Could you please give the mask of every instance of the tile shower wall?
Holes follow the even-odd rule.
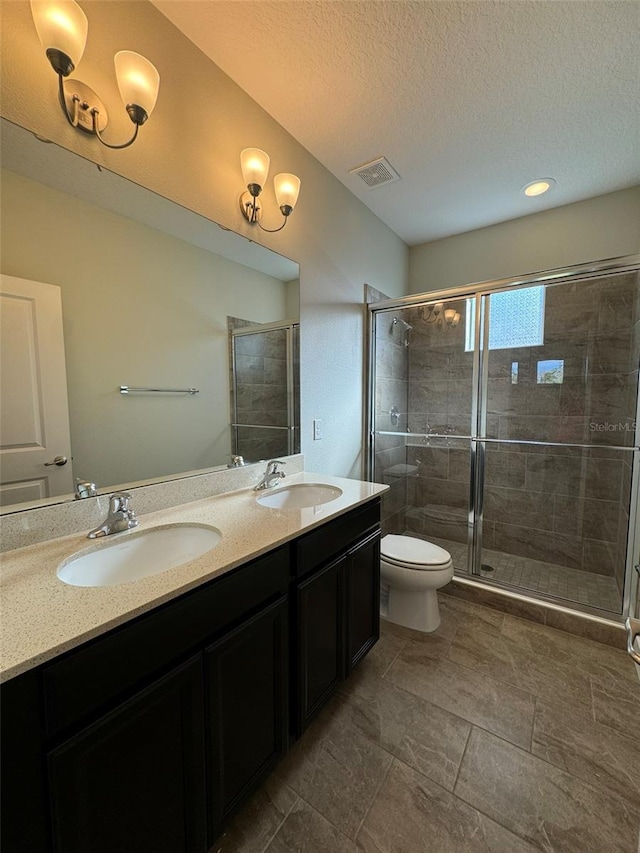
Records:
[[[629,521],[629,516],[633,455],[629,453],[624,455],[622,462],[622,480],[619,504],[619,519],[615,579],[621,593],[623,591],[627,541],[626,532]],[[638,368],[640,361],[640,275],[636,279],[635,296],[633,304],[631,335],[627,380],[628,409],[630,413],[636,414],[636,399],[638,384]],[[640,616],[640,599],[635,612]],[[635,430],[636,442],[639,433]],[[628,434],[633,435],[633,431]]]
[[[410,310],[408,319],[413,329],[408,355],[409,429],[418,436],[426,436],[429,432],[456,435],[468,435],[471,430],[473,363],[473,352],[465,352],[465,329],[467,305],[465,300],[455,300],[445,305],[461,314],[457,327],[430,321],[429,309],[415,308]],[[470,481],[470,452],[468,440],[417,438],[408,440],[406,448],[406,465],[415,473],[407,479],[408,506],[405,515],[405,529],[409,532],[463,543],[467,543]]]
[[[631,453],[608,450],[607,445],[632,445],[640,332],[638,276],[634,274],[546,288],[544,345],[490,351],[488,364],[487,435],[493,438],[594,444],[592,449],[487,444],[485,478],[483,544],[485,548],[616,578],[620,590],[623,582],[630,493]],[[463,316],[458,328],[437,327],[424,321],[420,309],[410,309],[406,318],[413,327],[407,365],[410,430],[417,433],[435,432],[468,433],[471,425],[472,355],[464,350],[464,301],[453,305]],[[408,441],[404,463],[417,469],[407,480],[406,531],[466,543],[470,460],[469,443],[451,438]],[[562,383],[538,383],[538,361],[563,361]],[[517,362],[517,381],[512,367]]]
[[[287,387],[286,332],[279,329],[234,337],[235,351],[235,401],[238,423],[268,426],[288,426]],[[288,453],[288,436],[286,430],[245,428],[237,429],[235,452],[250,460],[276,457]]]
[[[380,430],[406,432],[407,426],[408,384],[407,380],[408,348],[404,343],[409,339],[402,323],[393,324],[393,317],[404,318],[408,312],[400,311],[392,313],[378,315],[376,326],[376,367],[375,412],[376,428]],[[374,480],[389,485],[390,489],[382,498],[382,520],[384,533],[403,533],[405,529],[405,513],[407,509],[407,476],[405,440],[404,436],[377,436],[375,445]],[[398,410],[398,416],[392,417],[391,410]]]

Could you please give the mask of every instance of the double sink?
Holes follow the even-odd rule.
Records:
[[[216,547],[223,536],[215,527],[201,524],[174,524],[121,535],[116,534],[115,541],[91,547],[73,555],[61,563],[57,571],[57,577],[66,584],[83,587],[103,587],[135,581],[172,569],[196,559]],[[337,499],[344,492],[336,486],[314,483],[301,483],[275,489],[256,498],[256,504],[271,510],[297,510],[319,506]]]

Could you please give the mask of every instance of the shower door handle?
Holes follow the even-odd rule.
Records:
[[[482,540],[484,504],[485,447],[482,439],[476,438],[471,440],[470,492],[470,502],[469,523],[472,527],[473,531],[471,553],[471,574],[480,576],[480,568],[482,561],[482,551],[481,546]]]
[[[635,662],[640,666],[640,651],[636,650],[635,641],[640,635],[640,620],[637,619],[627,618],[625,622],[625,626],[627,630],[627,651]]]

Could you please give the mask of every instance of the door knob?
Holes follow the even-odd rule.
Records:
[[[55,465],[60,467],[65,466],[68,460],[66,456],[62,455],[57,455],[51,462],[44,463],[45,467],[51,466]]]

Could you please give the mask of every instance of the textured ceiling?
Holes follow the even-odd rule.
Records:
[[[640,183],[640,64],[638,58],[640,4],[634,0],[582,2],[578,0],[509,0],[500,3],[493,0],[323,0],[153,0],[154,5],[302,144],[377,215],[411,246]],[[384,154],[403,180],[371,190],[348,170]],[[558,185],[545,196],[530,200],[519,193],[522,185],[540,176],[554,176]]]

